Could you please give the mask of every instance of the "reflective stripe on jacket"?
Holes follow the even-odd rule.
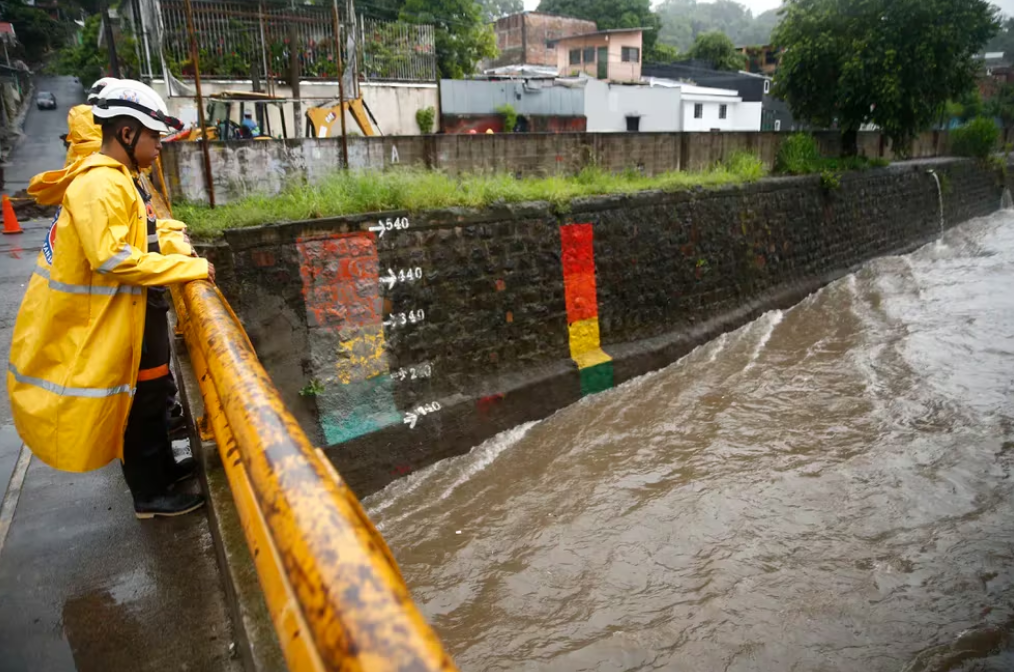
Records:
[[[98,152],[101,147],[101,129],[94,121],[91,105],[83,104],[74,107],[69,111],[67,120],[68,128],[67,141],[69,145],[66,156],[65,167],[82,158]]]
[[[207,261],[177,254],[148,254],[145,206],[126,166],[97,153],[64,170],[41,174],[33,178],[28,192],[42,203],[62,202],[62,208],[47,239],[52,261],[48,262],[46,250],[40,253],[15,324],[7,380],[15,425],[23,441],[42,461],[57,469],[80,472],[101,467],[122,455],[123,435],[137,379],[145,316],[145,286],[157,286],[208,278]]]

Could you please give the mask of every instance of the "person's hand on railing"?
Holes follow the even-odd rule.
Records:
[[[208,264],[208,279],[211,283],[215,284],[216,280],[216,274],[214,265],[209,261]]]

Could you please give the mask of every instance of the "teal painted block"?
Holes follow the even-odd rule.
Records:
[[[579,370],[582,396],[586,396],[604,391],[610,389],[614,386],[614,378],[613,363],[609,361],[590,367]]]
[[[317,400],[321,426],[328,445],[339,444],[403,421],[403,415],[397,411],[394,401],[394,381],[388,374],[371,379],[344,385],[339,383],[328,386],[326,390],[318,396]]]

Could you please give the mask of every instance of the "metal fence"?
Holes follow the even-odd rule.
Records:
[[[367,80],[406,81],[435,81],[437,70],[434,27],[430,25],[418,25],[401,22],[390,22],[360,17],[358,42],[362,47],[362,76]]]
[[[193,0],[192,4],[202,77],[249,78],[255,75],[275,79],[288,77],[293,49],[299,62],[302,77],[332,79],[338,76],[331,5],[279,5],[266,2],[256,3],[220,2]],[[434,27],[361,18],[356,22],[343,21],[340,28],[342,56],[346,64],[362,63],[359,74],[366,80],[433,81],[437,78]],[[177,78],[194,76],[183,0],[162,0],[160,4],[163,35],[162,44],[168,68]]]

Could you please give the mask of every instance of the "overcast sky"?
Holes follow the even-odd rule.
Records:
[[[745,5],[751,9],[755,16],[763,12],[780,6],[782,0],[738,0],[740,3]],[[1010,15],[1014,15],[1014,0],[993,0],[994,4],[998,5],[1005,14]],[[539,0],[524,0],[525,8],[529,10],[535,10],[539,3]],[[656,1],[652,4],[658,4]]]

